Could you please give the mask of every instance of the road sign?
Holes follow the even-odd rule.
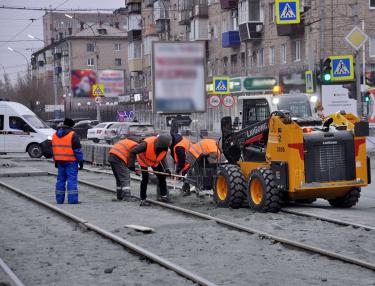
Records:
[[[182,116],[176,115],[178,116],[167,116],[166,119],[167,126],[170,127],[172,124],[172,122],[176,123],[180,126],[190,126],[190,125],[192,122],[191,118],[188,116]]]
[[[222,98],[222,103],[224,106],[229,108],[229,107],[233,106],[233,105],[235,101],[234,97],[230,95],[227,95]]]
[[[313,93],[314,91],[314,87],[313,72],[312,70],[308,70],[305,72],[306,88],[306,92],[309,93]]]
[[[208,101],[211,106],[215,108],[219,106],[221,102],[220,97],[217,95],[211,95],[208,99]]]
[[[213,80],[214,91],[212,92],[215,94],[229,94],[230,92],[230,78],[226,77],[214,77]]]
[[[92,92],[93,96],[97,97],[98,96],[104,96],[104,84],[93,84],[92,87]]]
[[[100,96],[96,96],[95,99],[95,103],[100,104],[101,102],[101,97]]]
[[[353,80],[354,78],[354,73],[353,56],[351,55],[345,55],[341,56],[330,56],[331,62],[332,67],[331,72],[332,81],[338,81]]]
[[[45,105],[45,112],[63,111],[64,111],[64,105]]]
[[[300,23],[300,0],[276,0],[275,4],[276,14],[276,23],[279,24],[296,24]]]
[[[365,43],[368,39],[368,38],[367,34],[363,32],[360,28],[356,26],[351,30],[345,38],[345,39],[356,51],[360,49]]]

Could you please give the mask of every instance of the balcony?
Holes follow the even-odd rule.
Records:
[[[195,17],[208,17],[208,5],[206,4],[201,4],[197,5],[194,5],[193,10],[192,16]]]
[[[302,21],[298,24],[289,24],[277,25],[277,35],[280,36],[286,36],[299,35],[303,35],[305,30],[305,27],[303,19],[300,20]]]
[[[239,0],[220,0],[221,5],[221,9],[237,9]]]
[[[247,22],[239,25],[239,33],[241,42],[261,39],[262,35],[263,26],[263,22]]]
[[[130,59],[129,58],[128,63],[129,72],[142,72],[143,68],[143,59]]]
[[[128,4],[128,11],[129,13],[140,14],[141,12],[141,3],[130,3],[132,4]]]
[[[240,35],[239,31],[229,31],[222,33],[222,47],[225,48],[235,48],[240,47],[241,43],[240,39]]]
[[[162,33],[169,32],[170,30],[170,20],[168,19],[161,19],[156,21],[156,32],[158,33]]]
[[[128,42],[132,42],[137,41],[142,39],[142,31],[140,30],[130,30],[132,31],[128,31]]]
[[[189,25],[190,21],[190,15],[189,10],[183,10],[179,12],[178,17],[178,24],[181,25]]]
[[[154,4],[155,0],[144,0],[144,3],[145,7],[153,7],[153,2]]]

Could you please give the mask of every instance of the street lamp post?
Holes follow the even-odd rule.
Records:
[[[9,51],[14,52],[22,56],[26,60],[27,66],[27,74],[29,80],[30,77],[30,67],[28,59],[25,55],[17,50],[14,49],[10,47],[8,47],[8,49]]]

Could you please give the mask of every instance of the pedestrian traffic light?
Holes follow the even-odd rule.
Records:
[[[365,84],[371,87],[375,87],[375,72],[373,71],[369,72],[367,72],[366,75],[365,80]]]
[[[322,64],[322,68],[323,82],[330,82],[332,77],[331,72],[332,68],[331,64],[331,60],[328,56],[328,58],[323,59]]]
[[[364,92],[364,102],[368,103],[369,101],[370,103],[370,92],[366,92],[365,94]]]

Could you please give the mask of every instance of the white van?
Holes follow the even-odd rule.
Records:
[[[56,130],[50,128],[29,109],[20,103],[8,101],[0,101],[0,153],[28,152],[29,156],[33,158],[39,158],[44,155],[47,159],[52,157],[51,143],[52,136]]]

